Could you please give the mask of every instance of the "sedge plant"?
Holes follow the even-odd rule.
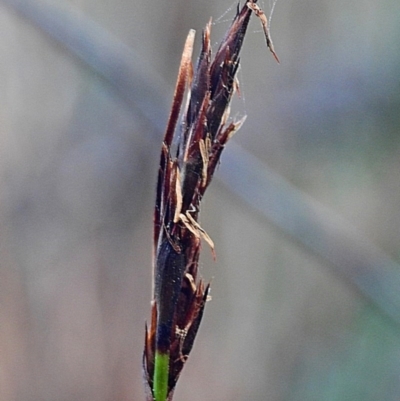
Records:
[[[169,118],[162,145],[158,176],[154,214],[153,259],[154,282],[150,325],[146,329],[143,363],[144,378],[147,401],[171,401],[178,378],[192,348],[202,318],[210,287],[199,278],[198,267],[201,241],[206,241],[214,252],[214,244],[198,221],[201,201],[219,163],[221,154],[227,142],[243,123],[244,118],[238,121],[229,121],[229,108],[232,97],[238,86],[236,76],[239,66],[239,55],[251,15],[255,13],[261,20],[268,47],[278,62],[268,30],[267,18],[254,0],[250,0],[239,10],[213,58],[210,44],[211,22],[207,24],[202,35],[202,47],[194,73],[192,65],[192,55],[195,32],[191,29],[185,42]]]

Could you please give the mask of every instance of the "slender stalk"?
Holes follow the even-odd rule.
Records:
[[[163,354],[158,351],[157,350],[155,356],[154,377],[153,392],[155,401],[164,401],[167,399],[168,385],[169,361],[170,357],[169,353]]]

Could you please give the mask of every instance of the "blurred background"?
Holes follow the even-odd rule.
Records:
[[[400,400],[400,102],[400,3],[396,0],[371,1],[278,0],[270,29],[282,65],[277,65],[267,50],[259,21],[253,17],[245,40],[239,77],[242,96],[236,99],[231,115],[248,118],[222,157],[222,165],[204,199],[201,222],[216,244],[216,263],[204,245],[201,272],[205,280],[212,280],[212,301],[208,304],[195,346],[178,383],[174,400],[286,401],[339,400]],[[144,400],[141,366],[145,321],[150,314],[152,213],[159,151],[184,41],[190,27],[197,30],[196,55],[203,26],[213,16],[212,39],[215,51],[236,11],[236,2],[225,1],[49,0],[0,0],[0,401]],[[273,5],[265,0],[259,3],[268,16]]]

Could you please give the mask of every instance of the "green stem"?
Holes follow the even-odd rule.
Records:
[[[169,357],[170,359],[169,353],[162,353],[156,350],[155,357],[154,375],[153,382],[153,395],[155,401],[166,401],[168,393],[168,387],[169,365]]]

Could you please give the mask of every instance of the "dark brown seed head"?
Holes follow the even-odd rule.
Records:
[[[231,99],[236,87],[235,79],[239,64],[239,56],[250,17],[255,8],[248,4],[254,5],[256,1],[250,1],[239,10],[212,60],[210,41],[211,22],[206,25],[202,37],[202,47],[194,74],[192,74],[191,58],[195,31],[189,33],[183,52],[170,115],[161,151],[154,216],[154,288],[151,324],[146,330],[145,347],[143,357],[143,370],[148,401],[152,400],[155,351],[170,354],[168,386],[168,400],[172,399],[173,390],[194,342],[202,317],[209,292],[209,285],[205,286],[202,280],[198,278],[198,267],[201,239],[205,240],[213,248],[212,241],[198,223],[201,200],[212,178],[225,144],[240,127],[243,121],[227,123]],[[183,110],[185,90],[188,94],[187,110]],[[184,114],[180,124],[178,122],[180,113]],[[190,82],[190,90],[186,90]]]

